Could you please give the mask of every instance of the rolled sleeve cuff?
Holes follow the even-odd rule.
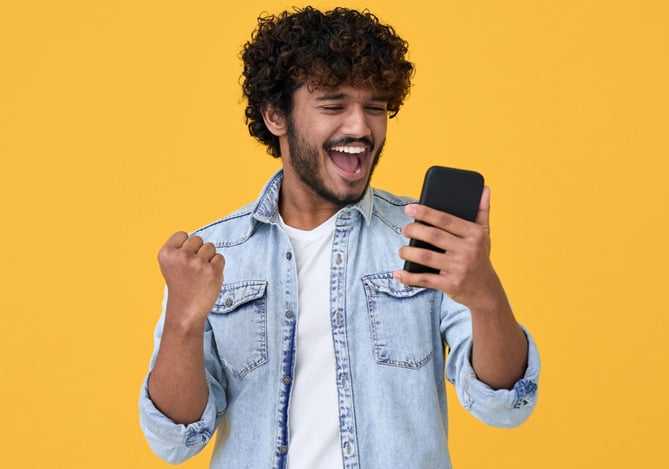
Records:
[[[200,420],[187,425],[175,423],[156,408],[148,393],[148,375],[141,388],[139,404],[140,416],[140,425],[150,446],[154,452],[164,460],[173,464],[178,464],[195,455],[208,443],[212,436],[216,427],[216,403],[210,388],[207,403]]]
[[[524,376],[516,382],[512,389],[503,389],[495,390],[477,378],[472,366],[470,360],[464,360],[460,372],[459,386],[455,387],[462,405],[478,418],[487,424],[498,427],[509,428],[522,424],[530,415],[535,408],[538,392],[538,381],[540,369],[540,357],[535,343],[528,331],[523,329],[528,341],[528,364]]]

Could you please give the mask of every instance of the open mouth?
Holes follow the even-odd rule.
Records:
[[[352,177],[360,176],[362,172],[363,163],[369,153],[369,149],[367,145],[359,143],[346,145],[342,144],[329,146],[328,153],[334,165],[346,175]]]

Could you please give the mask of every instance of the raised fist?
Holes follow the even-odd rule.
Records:
[[[225,261],[222,255],[217,253],[215,246],[211,243],[206,243],[198,236],[189,237],[185,232],[177,232],[171,236],[160,250],[158,256],[159,265],[168,288],[167,314],[173,317],[177,314],[181,321],[204,320],[212,308],[219,294],[223,281],[223,270]]]

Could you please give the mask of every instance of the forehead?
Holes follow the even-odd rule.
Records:
[[[316,87],[306,84],[299,87],[294,93],[294,99],[299,100],[315,101],[338,100],[366,102],[373,101],[388,102],[388,97],[369,87],[362,87],[347,85],[343,85],[331,88],[321,87]]]

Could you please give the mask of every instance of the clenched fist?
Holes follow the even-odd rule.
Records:
[[[219,294],[223,281],[223,270],[225,262],[223,256],[217,253],[215,247],[212,243],[206,243],[198,236],[189,237],[185,232],[177,232],[171,236],[160,250],[158,256],[159,265],[168,289],[167,316],[182,323],[190,323],[203,321],[211,310]]]

